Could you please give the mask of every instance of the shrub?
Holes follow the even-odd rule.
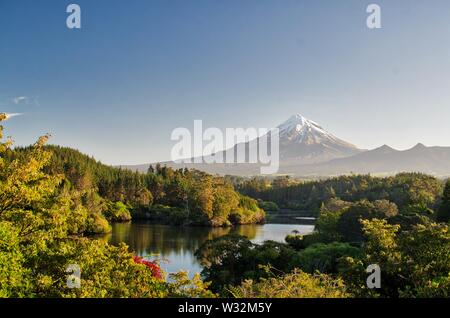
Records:
[[[323,273],[338,273],[339,262],[342,257],[352,257],[357,258],[362,257],[362,253],[360,249],[352,246],[347,243],[343,243],[333,242],[335,243],[326,244],[320,243],[311,245],[299,253],[295,255],[292,262],[293,266],[301,268],[304,272],[313,273],[318,270]]]
[[[275,202],[267,201],[259,201],[258,204],[260,208],[266,211],[279,211],[279,207],[278,206]]]
[[[282,277],[274,277],[266,279],[261,279],[258,283],[251,280],[244,281],[240,286],[231,288],[232,295],[238,298],[342,298],[350,296],[345,287],[343,281],[324,274],[317,274],[311,275],[295,269],[293,272]]]
[[[87,223],[87,227],[85,233],[88,234],[103,234],[110,233],[111,231],[111,226],[103,215],[95,213],[88,215]]]
[[[108,202],[107,206],[107,210],[105,211],[105,215],[107,219],[113,222],[126,222],[131,220],[131,216],[130,212],[125,204],[119,201],[117,202]]]

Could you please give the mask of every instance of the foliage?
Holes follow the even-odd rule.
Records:
[[[197,250],[195,255],[200,261],[203,267],[202,274],[206,281],[210,281],[212,290],[227,295],[226,290],[229,285],[238,285],[245,279],[256,279],[267,276],[267,272],[260,265],[270,265],[280,271],[291,270],[291,261],[295,251],[285,244],[275,242],[271,241],[267,241],[260,245],[253,244],[246,238],[239,235],[233,234],[220,237],[207,241]]]
[[[450,236],[448,226],[431,222],[424,224],[415,225],[411,230],[402,231],[399,225],[388,224],[386,220],[362,220],[366,240],[363,247],[364,257],[360,259],[347,258],[342,274],[351,290],[360,296],[407,297],[445,297],[449,295],[450,289],[448,274],[450,270]],[[378,264],[382,271],[382,279],[381,290],[368,290],[364,284],[364,278],[366,274],[364,270],[370,264]]]
[[[342,240],[344,236],[340,232],[338,227],[338,223],[343,213],[347,211],[352,204],[338,199],[332,199],[322,205],[320,212],[319,218],[317,220],[315,228],[315,233],[310,236],[306,238],[307,243],[312,243],[316,242],[329,243]]]
[[[281,207],[293,207],[300,210],[314,211],[318,212],[323,202],[326,202],[333,198],[339,198],[345,201],[352,202],[364,200],[372,201],[379,200],[387,200],[396,204],[401,212],[410,205],[423,204],[430,208],[434,207],[442,192],[442,183],[434,177],[418,173],[401,173],[397,175],[384,178],[374,177],[367,175],[359,175],[341,176],[324,180],[296,182],[281,182],[277,180],[270,181],[258,178],[235,181],[238,191],[251,197],[265,201],[272,201]]]
[[[303,249],[313,244],[320,243],[347,242],[358,245],[363,241],[363,236],[361,220],[377,218],[382,219],[391,219],[398,215],[397,205],[386,200],[377,200],[372,202],[364,200],[353,203],[334,198],[323,204],[320,210],[320,214],[317,220],[314,233],[305,236],[297,235],[291,235],[286,237],[286,241],[293,247],[297,249]]]
[[[342,298],[351,296],[346,290],[344,285],[342,279],[336,279],[330,276],[323,274],[308,274],[295,269],[292,273],[279,277],[264,278],[257,282],[250,280],[246,280],[239,286],[231,288],[231,292],[233,296],[241,298]]]
[[[49,136],[42,136],[32,147],[11,149],[11,139],[3,140],[3,127],[0,125],[0,297],[209,297],[234,295],[242,297],[450,297],[450,238],[449,227],[450,185],[448,180],[443,192],[441,183],[433,177],[415,173],[403,173],[393,177],[349,176],[311,182],[298,182],[287,177],[281,177],[271,180],[256,178],[239,182],[231,177],[223,178],[192,170],[176,170],[158,165],[144,174],[107,166],[72,149],[45,145]],[[245,237],[234,235],[221,237],[205,242],[195,254],[204,267],[202,274],[207,284],[197,275],[190,280],[186,272],[174,273],[168,283],[157,261],[150,261],[132,254],[124,244],[112,246],[103,241],[83,235],[110,232],[109,221],[127,221],[131,216],[182,225],[205,225],[220,226],[262,222],[265,216],[262,207],[275,204],[315,210],[319,215],[314,234],[302,236],[294,233],[286,238],[287,244],[269,241],[255,245]],[[366,288],[366,267],[371,264],[378,264],[382,272],[381,290]],[[80,266],[81,288],[68,288],[66,270],[70,264]],[[235,191],[232,182],[236,183],[240,193]],[[0,122],[7,118],[0,114]],[[251,195],[264,202],[246,196]]]
[[[437,220],[441,222],[450,222],[450,180],[447,180],[444,191],[441,206],[440,206],[438,211]]]
[[[234,210],[230,214],[229,219],[232,224],[244,224],[263,223],[265,219],[265,214],[263,210],[258,206],[257,201],[253,199],[243,195],[239,195],[239,206]]]
[[[347,243],[341,243],[335,242],[328,244],[319,243],[311,245],[299,253],[295,255],[292,262],[297,267],[308,273],[314,273],[318,271],[322,273],[338,273],[339,269],[339,262],[342,257],[352,257],[357,258],[361,257],[361,253],[360,249],[352,246]]]
[[[133,258],[134,262],[138,264],[142,264],[146,266],[146,267],[150,269],[153,276],[158,279],[162,279],[163,277],[163,275],[161,269],[157,263],[146,260],[143,258],[138,256],[134,256]]]
[[[286,243],[291,247],[296,250],[300,250],[306,248],[308,243],[306,242],[305,238],[310,237],[313,235],[309,235],[307,236],[294,233],[286,236],[285,239]]]
[[[24,257],[21,252],[20,242],[17,229],[9,222],[0,222],[0,298],[7,297],[11,295],[19,297],[25,296],[28,289],[28,280],[31,274],[31,271],[23,266],[24,261]]]
[[[47,249],[40,249],[36,251],[36,256],[29,261],[36,275],[32,281],[33,286],[28,297],[136,297],[164,297],[167,291],[166,283],[154,275],[153,271],[148,269],[145,265],[140,265],[134,261],[133,256],[123,244],[118,247],[112,246],[102,241],[84,238],[72,239],[55,242]],[[69,288],[66,283],[67,275],[66,269],[69,264],[75,264],[79,266],[81,271],[81,288]]]
[[[50,163],[51,153],[43,146],[49,136],[41,137],[36,144],[24,152],[10,149],[11,141],[2,142],[3,127],[0,125],[0,297],[169,297],[174,290],[183,291],[185,295],[195,294],[195,290],[202,290],[201,281],[185,279],[178,282],[175,287],[163,280],[163,274],[157,263],[151,262],[136,257],[128,251],[127,245],[112,246],[101,240],[86,238],[74,234],[98,232],[109,226],[102,213],[104,206],[104,199],[91,189],[82,189],[89,183],[87,178],[80,179],[76,187],[61,174],[48,174],[45,169]],[[79,266],[81,277],[81,288],[71,288],[67,283],[67,269],[69,265]],[[0,114],[0,121],[6,119],[5,114]]]
[[[217,295],[212,292],[208,289],[210,284],[202,281],[200,274],[196,273],[192,279],[189,279],[188,272],[184,271],[179,271],[179,272],[171,274],[170,277],[174,283],[170,283],[168,296],[177,298],[181,297],[198,298],[215,298]]]
[[[108,202],[108,206],[106,212],[105,210],[105,215],[108,220],[115,222],[123,222],[130,221],[131,219],[131,215],[129,210],[127,206],[123,203],[119,201],[120,202]]]
[[[121,222],[129,219],[129,214],[143,219],[148,215],[154,219],[152,204],[158,204],[186,211],[186,220],[180,220],[184,217],[174,213],[175,220],[170,220],[170,216],[157,218],[167,223],[216,226],[222,226],[236,224],[258,223],[264,221],[264,212],[258,208],[256,201],[240,194],[235,191],[232,184],[222,177],[213,176],[200,171],[183,169],[176,170],[158,164],[154,167],[150,167],[147,173],[141,173],[105,165],[75,150],[69,148],[56,146],[44,146],[52,158],[45,167],[45,172],[51,175],[62,175],[72,191],[78,191],[87,197],[84,205],[94,202],[95,208],[109,220]],[[25,156],[33,150],[30,146],[26,148],[18,148],[13,152],[8,153],[7,159],[12,162],[15,158]],[[131,212],[127,214],[123,204]],[[120,214],[115,218],[114,213]],[[101,206],[95,205],[101,202]],[[123,206],[117,206],[118,202]]]
[[[381,219],[385,219],[397,215],[398,211],[396,205],[386,200],[379,200],[372,202],[363,200],[351,205],[340,217],[337,223],[337,229],[343,240],[347,242],[361,242],[363,239],[362,226],[359,220],[368,220],[376,218]]]
[[[275,211],[273,212],[279,211],[279,209],[278,205],[274,202],[268,201],[260,201],[262,200],[258,201],[258,204],[260,208],[266,211]]]
[[[254,244],[244,237],[237,235],[227,235],[206,242],[197,250],[196,255],[204,267],[202,273],[205,280],[212,282],[211,289],[225,294],[229,285],[237,285],[247,279],[268,278],[268,273],[263,267],[268,266],[278,273],[289,272],[297,268],[312,273],[316,270],[320,270],[325,273],[338,273],[338,262],[341,257],[352,256],[356,257],[360,255],[360,250],[347,244],[342,243],[322,244],[314,245],[302,251],[298,252],[288,245],[271,241],[267,241],[262,244]]]
[[[246,238],[238,235],[229,235],[220,237],[207,241],[196,251],[195,255],[200,261],[203,267],[202,274],[206,281],[210,281],[212,290],[215,291],[220,291],[224,285],[232,285],[239,284],[242,279],[242,274],[248,271],[248,267],[253,265],[246,263],[247,256],[255,246]],[[257,268],[255,263],[253,269]]]
[[[154,221],[161,224],[182,225],[188,223],[188,211],[185,209],[173,207],[168,206],[160,204],[155,204],[147,211],[143,215],[142,212],[133,213],[133,218],[140,219],[146,219]]]

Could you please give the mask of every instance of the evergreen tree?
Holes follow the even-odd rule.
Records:
[[[438,222],[449,222],[450,220],[450,178],[446,183],[444,190],[443,196],[442,203],[438,211],[437,218]]]

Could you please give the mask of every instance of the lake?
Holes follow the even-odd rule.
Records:
[[[245,236],[255,243],[260,243],[266,240],[271,240],[280,242],[284,242],[284,238],[293,231],[295,230],[302,234],[307,234],[313,231],[315,225],[307,224],[282,224],[272,223],[261,225],[243,225],[231,228],[182,227],[163,225],[157,225],[146,222],[132,222],[130,223],[117,223],[112,225],[112,232],[107,238],[109,242],[116,245],[121,242],[126,243],[134,253],[151,260],[156,259],[161,260],[161,267],[168,273],[176,272],[180,270],[187,270],[191,276],[202,269],[194,254],[200,245],[207,240],[228,234],[235,233]]]

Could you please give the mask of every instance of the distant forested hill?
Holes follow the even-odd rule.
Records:
[[[429,175],[418,173],[401,173],[394,176],[381,178],[368,175],[361,175],[343,176],[317,181],[303,181],[286,177],[280,177],[270,180],[256,177],[251,179],[239,178],[230,178],[241,193],[265,201],[272,201],[281,207],[313,211],[319,211],[322,203],[334,198],[338,198],[350,202],[366,199],[370,201],[381,200],[388,200],[394,203],[402,210],[420,209],[425,210],[429,208],[434,209],[439,203],[443,187],[443,181]]]

